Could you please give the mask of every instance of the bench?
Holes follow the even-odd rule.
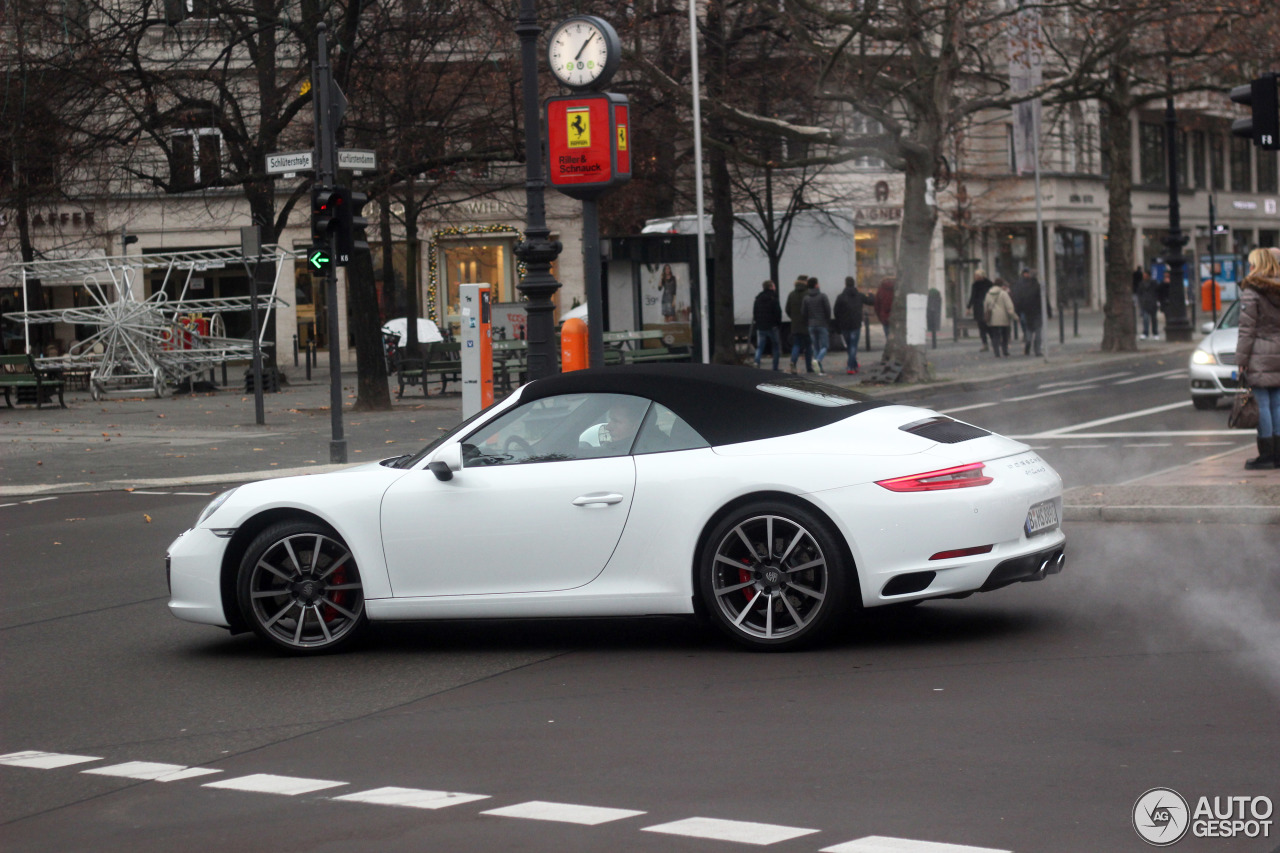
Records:
[[[624,364],[630,364],[675,361],[689,361],[691,352],[687,346],[678,346],[674,347],[660,346],[631,350],[623,350],[622,355]]]
[[[55,374],[40,369],[29,354],[20,355],[0,355],[0,385],[3,389],[6,403],[12,409],[13,402],[10,397],[10,390],[17,392],[21,403],[21,390],[32,388],[37,408],[41,408],[46,399],[52,402],[52,395],[56,390],[60,407],[66,408],[63,397],[64,381]]]
[[[449,381],[459,382],[461,375],[460,344],[456,342],[434,342],[427,345],[424,358],[420,359],[408,358],[401,360],[396,371],[399,387],[396,399],[402,399],[405,386],[422,385],[425,396],[430,396],[427,382],[434,380],[441,381],[440,394],[445,393]]]

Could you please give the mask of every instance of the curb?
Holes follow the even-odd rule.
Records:
[[[1130,505],[1096,506],[1068,505],[1063,508],[1063,522],[1126,523],[1235,524],[1269,525],[1280,524],[1280,507],[1270,506],[1244,506]]]

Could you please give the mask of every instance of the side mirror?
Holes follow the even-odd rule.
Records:
[[[1208,334],[1212,332],[1214,328],[1214,323],[1211,321],[1207,321],[1201,324],[1200,331],[1204,334]]]
[[[457,443],[451,443],[440,449],[427,467],[439,480],[444,481],[452,480],[453,472],[462,470],[462,452],[461,445]]]

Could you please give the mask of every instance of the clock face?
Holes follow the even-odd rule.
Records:
[[[570,19],[559,25],[551,35],[548,47],[548,59],[551,70],[562,83],[571,88],[587,88],[610,76],[617,61],[616,50],[616,36],[604,22],[585,17]]]

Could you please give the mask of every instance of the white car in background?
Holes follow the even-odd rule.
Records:
[[[1216,408],[1221,397],[1234,395],[1240,392],[1235,354],[1237,341],[1239,310],[1239,301],[1230,304],[1220,317],[1216,326],[1209,321],[1200,328],[1206,335],[1193,352],[1189,361],[1189,380],[1191,399],[1196,409],[1209,410]]]
[[[246,631],[292,654],[324,652],[343,646],[371,620],[598,617],[699,613],[745,647],[780,650],[805,645],[866,608],[969,595],[1057,573],[1066,563],[1061,518],[1062,480],[1052,468],[1026,445],[926,409],[883,402],[836,386],[740,367],[705,365],[634,365],[561,374],[531,382],[416,453],[324,474],[255,482],[219,495],[167,552],[171,611],[181,619]]]

